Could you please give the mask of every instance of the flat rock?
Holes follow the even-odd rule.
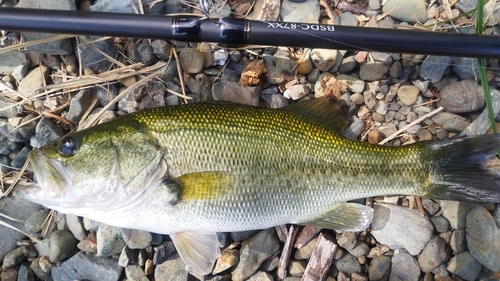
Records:
[[[420,253],[432,236],[433,231],[433,227],[429,219],[420,215],[417,210],[409,210],[408,208],[386,204],[374,204],[374,217],[372,223],[372,234],[376,240],[388,246],[392,249],[398,249],[405,248],[411,255],[416,255]],[[405,228],[401,228],[401,225],[405,225]],[[408,224],[409,220],[413,223]]]
[[[478,206],[469,211],[466,216],[466,222],[465,226],[467,243],[470,254],[479,262],[487,268],[495,272],[500,271],[500,229],[497,227],[493,218],[489,212],[481,206]]]
[[[9,52],[0,54],[0,74],[3,75],[11,74],[14,70],[14,69],[20,65],[27,64],[28,64],[28,60],[26,55],[22,52],[18,51],[11,51]]]
[[[400,253],[393,256],[391,260],[392,262],[391,271],[390,275],[389,280],[401,280],[414,281],[418,281],[421,273],[419,266],[417,262],[416,258],[407,253]]]
[[[478,261],[473,258],[469,252],[462,252],[453,257],[450,261],[448,265],[447,270],[452,273],[465,280],[474,281],[481,270],[481,265]]]
[[[441,80],[442,77],[449,65],[453,60],[453,57],[447,57],[430,55],[426,57],[421,65],[419,73],[421,78],[429,81],[432,83],[436,83]]]
[[[119,266],[116,260],[107,258],[97,257],[93,254],[86,254],[83,252],[79,252],[66,261],[59,263],[52,268],[52,278],[55,280],[65,281],[82,280],[90,280],[113,281],[119,280],[123,270],[123,268]]]
[[[279,251],[279,240],[274,229],[263,230],[242,243],[240,254],[239,263],[232,273],[232,277],[234,281],[245,280],[254,274],[262,263],[267,259]]]
[[[397,96],[402,103],[408,106],[410,106],[414,104],[418,97],[419,93],[419,89],[416,87],[412,85],[403,85],[398,89]]]
[[[443,107],[445,111],[455,113],[465,113],[473,111],[480,109],[484,107],[485,103],[482,91],[480,87],[474,80],[463,80],[448,85],[443,88],[440,93],[441,98],[437,105]]]

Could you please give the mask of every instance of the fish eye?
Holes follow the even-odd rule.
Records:
[[[78,151],[78,142],[76,138],[72,137],[67,137],[63,139],[62,140],[59,144],[59,153],[62,155],[67,156],[71,156],[77,153]]]

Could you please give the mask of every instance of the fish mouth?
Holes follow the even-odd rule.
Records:
[[[28,158],[31,164],[36,180],[38,184],[38,188],[32,187],[25,189],[25,196],[31,198],[40,200],[42,198],[59,198],[63,196],[64,191],[69,184],[69,180],[67,170],[62,162],[46,157],[39,149],[34,149],[28,154]]]

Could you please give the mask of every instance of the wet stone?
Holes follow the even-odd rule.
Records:
[[[50,249],[49,258],[51,262],[58,262],[70,256],[74,251],[76,249],[77,241],[73,235],[69,231],[63,230],[57,230],[52,233],[50,237],[50,243],[49,245]]]

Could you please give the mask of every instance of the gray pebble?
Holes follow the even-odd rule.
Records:
[[[476,80],[479,76],[479,72],[478,68],[477,59],[473,58],[458,57],[454,59],[452,68],[453,72],[454,72],[459,76],[460,80]]]
[[[54,124],[49,118],[42,117],[36,126],[35,131],[35,137],[32,138],[30,142],[31,146],[35,148],[38,148],[45,145],[54,140],[63,136],[64,134],[59,127]]]
[[[495,272],[500,270],[500,229],[496,227],[495,221],[489,212],[481,206],[478,206],[469,211],[466,216],[466,222],[465,226],[467,243],[470,254],[479,262],[487,268]]]
[[[391,269],[390,280],[399,280],[418,281],[421,274],[421,272],[418,264],[416,258],[407,253],[400,253],[393,256],[391,261],[392,261]]]
[[[334,260],[332,264],[339,272],[343,272],[345,274],[349,276],[353,274],[354,273],[361,273],[362,271],[361,265],[356,257],[349,253],[344,253],[339,260]]]
[[[57,230],[52,233],[50,237],[50,246],[49,244],[50,249],[49,258],[51,262],[58,262],[70,256],[74,251],[76,249],[77,241],[71,232],[63,230]]]
[[[350,250],[354,248],[356,244],[358,235],[357,234],[356,232],[344,232],[342,233],[337,235],[336,237],[338,245],[347,250]]]
[[[18,169],[22,168],[22,167],[26,161],[28,156],[28,153],[33,149],[28,145],[27,145],[19,152],[18,152],[12,160],[10,164],[11,167]]]
[[[260,87],[248,87],[244,86],[237,82],[221,81],[213,84],[212,93],[214,100],[218,100],[227,101],[250,105],[257,106],[259,102],[259,93]]]
[[[3,261],[2,268],[5,269],[19,265],[20,263],[26,259],[26,257],[23,253],[24,251],[23,247],[19,247],[11,251],[4,257]]]
[[[31,215],[28,219],[26,219],[24,223],[26,231],[30,233],[37,233],[41,231],[43,227],[43,225],[49,213],[49,210],[43,209],[37,211]]]
[[[466,128],[460,135],[462,136],[466,136],[481,135],[486,133],[490,128],[489,119],[487,109],[484,109],[482,113],[471,123],[471,125]],[[491,96],[493,104],[494,114],[497,117],[500,112],[500,92],[495,89],[491,89]]]
[[[281,3],[280,15],[284,23],[285,22],[297,22],[314,24],[318,24],[318,20],[320,15],[320,9],[319,2],[315,1],[296,1],[286,0]]]
[[[445,121],[443,124],[443,129],[449,132],[453,132],[458,133],[462,132],[466,127],[470,125],[470,122],[465,120],[450,119],[450,120]]]
[[[138,256],[140,251],[139,249],[131,249],[127,246],[124,246],[119,256],[118,263],[121,267],[127,267],[127,266],[132,264],[136,264],[138,260]]]
[[[422,79],[431,81],[431,83],[435,83],[441,80],[445,71],[453,60],[453,58],[451,57],[437,56],[431,55],[426,57],[420,67],[420,76]]]
[[[386,75],[389,69],[389,67],[379,62],[369,62],[367,63],[361,64],[359,73],[361,80],[368,81],[374,81],[379,80]]]
[[[166,41],[157,39],[152,41],[151,45],[153,49],[154,54],[159,58],[163,60],[168,60],[170,56],[170,46]]]
[[[22,263],[19,267],[17,281],[35,281],[33,272],[31,270],[27,263]]]
[[[93,41],[101,38],[97,36],[91,36],[89,37],[80,37],[82,38],[76,41],[79,42],[78,47],[78,53],[82,55],[77,56],[80,64],[83,70],[89,69],[97,73],[101,73],[105,72],[110,69],[113,63],[92,47],[93,46],[113,58],[115,58],[118,52],[116,47],[110,40],[100,41],[90,44],[88,44],[82,39],[87,38],[88,41]]]
[[[185,269],[185,263],[181,259],[177,253],[173,254],[175,255],[170,256],[167,260],[160,264],[156,266],[154,273],[154,278],[156,281],[187,280],[189,274]]]
[[[73,123],[78,123],[83,115],[89,108],[92,102],[95,92],[93,89],[83,89],[76,95],[71,100],[67,116],[66,117],[67,120]]]
[[[398,0],[390,0],[385,3],[382,9],[383,13],[388,13],[393,18],[404,22],[413,23],[419,22],[424,23],[427,19],[427,15],[425,3],[424,1],[416,0],[404,0],[406,1]]]
[[[157,265],[162,263],[173,254],[176,252],[175,246],[174,246],[173,242],[169,240],[154,248],[153,264]]]
[[[87,255],[82,252],[79,252],[67,260],[54,266],[52,270],[52,278],[55,280],[89,280],[112,281],[120,280],[120,275],[122,274],[123,268],[119,266],[116,260],[102,257],[97,257],[91,253]]]
[[[401,107],[398,103],[392,102],[390,102],[385,104],[385,109],[391,111],[398,111]]]
[[[455,253],[460,253],[466,251],[467,249],[466,241],[465,236],[465,230],[458,229],[453,231],[450,241],[450,246]]]
[[[29,69],[29,65],[28,63],[24,63],[20,65],[19,65],[15,68],[14,69],[11,74],[17,81],[21,81],[27,74]]]
[[[358,64],[354,57],[352,56],[350,56],[343,59],[338,71],[340,72],[338,73],[346,74],[350,73],[356,68]]]
[[[259,269],[264,271],[269,272],[274,270],[278,267],[280,258],[279,256],[274,256],[270,258],[263,262]]]
[[[465,219],[467,212],[476,206],[475,204],[466,203],[462,202],[455,201],[441,200],[440,203],[441,209],[444,217],[448,219],[452,228],[455,229],[465,229]]]
[[[289,57],[282,54],[278,55],[278,52],[275,56],[268,55],[264,55],[263,58],[268,74],[267,75],[267,81],[271,84],[275,85],[291,80],[292,76],[292,65],[291,61]]]
[[[430,218],[435,227],[437,232],[442,233],[443,233],[447,232],[451,230],[451,226],[450,223],[445,217],[441,216],[434,216]]]
[[[438,102],[438,106],[442,106],[445,111],[455,113],[464,113],[474,111],[479,109],[483,107],[485,103],[481,88],[477,84],[474,80],[463,80],[451,84],[443,88],[440,93],[441,97],[440,101]]]
[[[133,281],[147,281],[149,280],[144,272],[144,271],[141,266],[137,265],[130,265],[125,268],[125,274],[128,280]]]
[[[354,139],[352,140],[358,139],[365,127],[365,123],[360,119],[356,117],[354,117],[354,122],[348,127],[344,133],[344,136],[350,139]]]
[[[360,93],[354,93],[354,94],[350,96],[350,100],[356,104],[356,105],[360,105],[364,103],[364,98],[362,94]]]
[[[0,54],[0,74],[2,75],[11,74],[14,70],[14,69],[20,65],[27,64],[29,63],[26,54],[22,52],[18,51],[11,51],[9,52]]]
[[[337,25],[348,26],[358,26],[358,21],[356,17],[350,12],[345,12],[335,19],[335,23],[333,23]]]
[[[420,216],[417,210],[409,210],[408,208],[386,204],[374,204],[374,216],[372,224],[372,236],[378,241],[388,246],[392,249],[398,249],[405,248],[410,254],[415,255],[420,253],[432,236],[433,230],[433,226],[428,218]],[[405,225],[405,228],[401,228],[400,225]],[[407,224],[408,220],[412,222],[411,224]]]
[[[114,255],[120,253],[125,245],[125,243],[121,236],[121,232],[120,232],[119,228],[100,223],[99,228],[96,234],[97,250],[97,254],[100,256],[109,256]]]
[[[366,91],[363,93],[364,99],[364,101],[367,108],[371,110],[372,109],[374,108],[377,100],[374,94],[368,91]]]
[[[138,46],[138,50],[140,57],[141,61],[145,66],[149,66],[154,64],[156,61],[155,55],[153,49],[153,47],[148,43],[143,43]]]
[[[130,229],[120,228],[121,233],[124,240],[128,247],[132,249],[144,249],[150,245],[152,244],[153,235],[149,232],[140,230]]]
[[[281,108],[289,105],[289,101],[281,94],[265,94],[263,92],[260,96],[261,99],[271,108]]]
[[[365,87],[365,82],[355,77],[350,75],[341,74],[335,77],[337,81],[341,82],[347,85],[348,90],[354,93],[361,93],[364,91]]]
[[[162,82],[156,81],[150,81],[144,85],[135,89],[131,92],[124,98],[119,101],[118,106],[119,109],[127,113],[130,113],[149,108],[161,107],[165,106],[165,86]]]
[[[368,271],[369,280],[377,281],[388,280],[390,274],[391,266],[391,258],[388,256],[382,255],[374,258],[371,262]]]
[[[395,61],[391,66],[389,70],[389,76],[393,78],[398,78],[401,76],[403,69],[403,68],[400,62],[399,61]]]
[[[481,270],[481,264],[470,255],[469,252],[462,252],[453,257],[450,261],[448,265],[447,270],[452,273],[465,280],[474,281]]]
[[[372,117],[374,121],[382,123],[383,121],[384,123],[385,118],[384,116],[376,112],[372,114]]]
[[[438,236],[435,236],[428,242],[422,252],[418,258],[418,262],[422,271],[426,273],[431,272],[441,265],[443,262],[447,262],[449,258],[446,251],[446,241],[442,238]]]
[[[196,74],[202,71],[204,66],[204,58],[203,54],[195,49],[191,48],[183,48],[178,55],[181,66],[184,71],[189,74]]]
[[[11,106],[15,104],[15,102],[3,96],[0,96],[0,110],[0,117],[6,117],[8,118],[17,116],[23,110],[23,106]]]
[[[382,133],[383,137],[387,137],[391,135],[397,131],[397,129],[395,125],[391,123],[383,123],[378,129],[379,132]],[[388,111],[389,114],[392,111]],[[387,122],[387,119],[386,120]]]
[[[110,101],[111,101],[117,96],[119,92],[119,88],[117,83],[112,83],[114,84],[107,84],[96,88],[96,94],[100,105],[104,107],[104,106],[108,105]],[[110,111],[111,110],[115,111],[117,108],[116,102],[114,105],[110,107]]]
[[[47,280],[48,277],[49,279],[50,274],[50,270],[49,272],[45,272],[40,265],[40,259],[44,258],[45,257],[40,257],[33,260],[30,265],[30,269],[32,270],[36,277],[42,280]],[[50,262],[49,263],[50,265]]]
[[[465,13],[470,11],[476,8],[477,6],[477,0],[459,0],[455,5],[458,10],[462,13]]]
[[[85,240],[85,238],[87,234],[82,222],[82,221],[78,216],[71,214],[66,214],[66,222],[69,229],[77,240],[81,241]]]
[[[351,254],[356,257],[360,257],[365,256],[369,253],[370,248],[369,247],[366,243],[360,241],[356,241],[356,243],[352,249],[348,249],[347,251]]]
[[[274,228],[260,231],[249,239],[243,242],[240,252],[240,261],[232,274],[233,280],[238,281],[245,280],[254,274],[265,260],[277,253],[279,250],[279,241]]]
[[[315,83],[319,78],[321,74],[320,70],[316,68],[312,68],[314,69],[307,75],[308,81],[312,81],[310,82]]]

